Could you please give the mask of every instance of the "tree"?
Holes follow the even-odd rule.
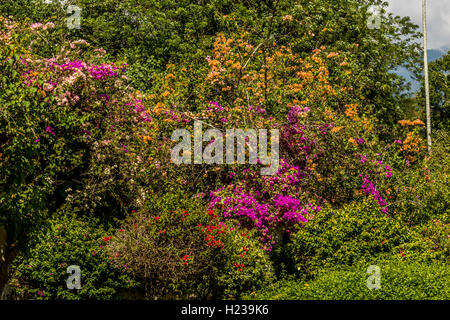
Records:
[[[450,53],[448,53],[441,58],[430,63],[429,66],[429,76],[431,115],[433,119],[432,129],[437,130],[439,129],[444,130],[448,130],[450,127],[450,104],[449,100],[450,92]],[[424,105],[425,101],[425,88],[423,84],[420,93],[419,91],[418,101],[419,105]]]
[[[381,24],[379,29],[368,29],[367,22],[371,17],[368,9],[373,6],[386,7],[387,3],[382,0],[344,0],[340,1],[318,0],[260,0],[256,1],[206,0],[157,1],[149,0],[109,0],[103,1],[79,0],[74,2],[82,9],[82,25],[80,30],[71,30],[67,37],[74,39],[81,37],[98,47],[104,47],[111,55],[122,57],[130,65],[129,72],[134,87],[150,91],[155,74],[165,71],[166,64],[183,62],[197,68],[206,65],[205,54],[213,45],[217,33],[222,32],[226,34],[244,31],[250,33],[254,47],[271,37],[280,45],[287,44],[293,47],[294,53],[299,53],[305,57],[320,46],[324,46],[330,51],[338,51],[357,64],[349,79],[356,96],[365,98],[367,108],[374,110],[381,122],[386,124],[385,131],[388,136],[392,124],[403,117],[407,84],[392,71],[399,66],[406,66],[410,69],[417,69],[420,61],[420,45],[413,40],[419,39],[418,27],[413,24],[408,17],[396,17],[380,9]],[[48,19],[56,15],[63,34],[67,15],[59,3],[44,4],[43,0],[34,0],[35,6],[17,6],[13,0],[4,0],[0,6],[0,14],[14,13],[16,18],[25,17],[36,20]],[[266,47],[262,46],[262,54],[266,55]]]

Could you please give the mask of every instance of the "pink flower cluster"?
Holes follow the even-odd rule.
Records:
[[[47,126],[46,128],[46,132],[51,133],[49,134],[55,135],[55,134],[50,126]]]
[[[119,75],[117,71],[119,68],[112,63],[110,64],[106,64],[94,65],[88,66],[85,62],[78,60],[68,61],[66,63],[58,65],[55,61],[48,61],[49,69],[52,70],[57,67],[64,71],[70,70],[77,70],[82,71],[87,70],[92,77],[97,80],[103,80],[109,77],[115,77]]]
[[[272,240],[273,234],[283,230],[288,233],[289,227],[299,223],[301,224],[305,223],[314,216],[314,212],[320,211],[320,206],[314,206],[310,203],[306,206],[302,206],[298,197],[301,195],[301,183],[305,173],[301,171],[299,167],[293,166],[287,163],[285,159],[280,159],[280,166],[277,174],[270,176],[261,176],[257,173],[247,169],[242,172],[246,175],[244,179],[230,184],[215,191],[210,194],[210,209],[218,209],[222,212],[222,216],[227,219],[237,219],[239,223],[248,228],[257,228],[261,235],[260,241],[264,243],[264,250],[271,250],[272,246],[276,242]]]
[[[45,30],[54,28],[55,26],[56,25],[52,22],[47,22],[46,24],[38,23],[34,23],[30,25],[31,30],[34,32],[39,29]]]
[[[392,176],[391,167],[387,165],[385,167],[386,171],[387,169],[385,177],[387,178],[391,178]]]
[[[146,112],[142,103],[142,100],[136,99],[135,100],[135,110],[138,114],[139,112],[139,119],[137,119],[138,121],[147,122],[152,122],[152,117]]]
[[[386,203],[385,199],[381,196],[379,192],[375,187],[372,181],[370,181],[366,174],[364,177],[364,182],[361,186],[361,187],[366,195],[373,195],[375,200],[377,201],[379,205],[383,207],[382,212],[386,214],[388,213],[387,203]]]
[[[214,108],[208,107],[207,106],[207,110],[210,111],[219,112],[223,110],[223,108],[218,102],[212,101],[214,102],[209,102],[209,105],[213,107]]]
[[[299,200],[294,198],[290,196],[285,196],[278,194],[280,195],[275,196],[274,201],[274,207],[280,211],[280,212],[284,212],[282,217],[286,221],[294,223],[305,223],[309,221],[306,217],[308,213],[307,209],[302,207]]]
[[[111,64],[107,64],[95,65],[90,67],[89,70],[90,75],[95,79],[99,80],[103,80],[106,78],[111,77],[115,77],[119,74],[115,71],[119,68],[112,63]]]

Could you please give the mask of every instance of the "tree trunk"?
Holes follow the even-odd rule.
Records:
[[[7,240],[7,233],[4,227],[2,225],[0,228],[0,299],[7,298],[6,292],[8,288],[9,274],[9,268],[11,264],[17,255],[17,251],[14,245],[9,246]]]

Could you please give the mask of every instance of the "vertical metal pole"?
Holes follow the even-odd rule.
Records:
[[[431,153],[431,124],[430,105],[429,82],[428,68],[427,47],[427,34],[426,11],[426,0],[422,0],[422,16],[423,26],[424,48],[424,68],[425,84],[426,106],[426,116],[427,134],[427,138],[428,152]]]

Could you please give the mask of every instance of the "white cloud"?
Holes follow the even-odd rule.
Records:
[[[428,48],[440,48],[444,46],[450,46],[450,0],[427,0],[427,4]],[[386,0],[390,4],[388,10],[396,15],[405,16],[410,16],[412,21],[419,26],[422,31],[422,0]]]

